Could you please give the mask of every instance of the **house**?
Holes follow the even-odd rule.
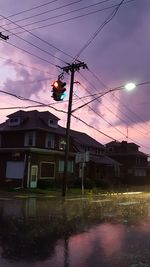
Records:
[[[122,183],[128,185],[137,185],[150,183],[150,180],[148,176],[148,156],[144,153],[140,151],[139,152],[139,147],[137,144],[133,143],[129,143],[125,141],[120,142],[114,141],[111,142],[106,144],[107,155],[113,159],[116,160],[122,164],[121,171]]]
[[[36,110],[28,111],[24,111],[20,110],[7,116],[8,118],[4,123],[0,124],[0,186],[13,186],[30,187],[51,186],[53,183],[60,184],[62,179],[64,169],[65,139],[65,135],[66,129],[62,127],[58,124],[59,118],[47,111],[41,112]],[[86,164],[85,173],[85,177],[93,179],[98,177],[105,178],[116,176],[116,168],[118,173],[119,164],[114,160],[105,155],[105,147],[85,133],[75,131],[71,130],[70,133],[69,156],[68,165],[68,182],[71,183],[76,177],[80,177],[80,165],[75,163],[75,157],[78,152],[84,152],[88,150],[90,154],[89,162]]]

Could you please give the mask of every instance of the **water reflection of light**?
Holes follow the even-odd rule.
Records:
[[[93,228],[88,232],[83,234],[83,233],[70,238],[69,245],[70,243],[70,266],[73,267],[92,266],[87,264],[88,260],[89,261],[89,263],[94,256],[96,263],[96,267],[101,262],[101,258],[104,257],[108,259],[112,257],[115,253],[117,259],[119,254],[120,254],[122,250],[122,246],[124,239],[124,226],[122,225],[114,225],[107,223],[106,223]]]
[[[124,226],[122,225],[114,225],[108,223],[100,225],[96,231],[96,235],[98,236],[100,244],[105,254],[106,255],[108,256],[114,253],[118,253],[120,252],[122,248],[122,244],[124,237]]]

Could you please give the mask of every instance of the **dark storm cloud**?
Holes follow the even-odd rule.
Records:
[[[38,94],[38,92],[42,90],[45,82],[46,82],[44,79],[45,77],[42,73],[36,74],[31,70],[32,71],[28,71],[25,67],[20,67],[15,65],[14,67],[16,74],[16,78],[15,80],[8,78],[6,80],[3,86],[2,90],[15,94],[19,96],[28,97],[28,98],[33,94]],[[6,63],[9,67],[10,64],[12,67],[12,63],[8,64],[8,62]]]
[[[130,80],[137,82],[141,82],[149,79],[149,63],[150,59],[149,48],[150,43],[149,30],[150,19],[149,16],[150,4],[149,0],[135,0],[121,8],[113,19],[98,35],[85,50],[81,55],[80,59],[85,61],[90,69],[91,69],[111,88],[125,83]],[[97,13],[93,15],[65,23],[61,23],[50,27],[37,30],[34,33],[55,46],[73,56],[76,55],[110,13],[113,11],[109,11]],[[38,72],[33,72],[24,67],[18,67],[14,66],[17,78],[16,81],[7,78],[3,89],[9,90],[17,94],[22,94],[27,97],[38,92],[43,90],[44,86],[44,82],[26,84],[30,81],[43,79],[45,75]],[[130,94],[120,94],[120,104],[119,109],[124,111],[127,115],[133,118],[136,122],[141,121],[121,104],[122,100],[126,106],[131,101],[134,112],[138,113],[145,121],[149,119],[148,110],[148,105],[142,109],[139,104],[139,100],[145,102],[149,93],[148,88],[139,92]],[[41,1],[27,1],[23,2],[8,0],[4,4],[3,9],[4,15],[12,14],[21,10],[26,9],[41,3]],[[43,70],[48,71],[57,77],[59,72],[55,67],[47,63],[27,54],[21,55],[19,60],[28,65],[30,64]],[[58,57],[66,62],[71,62],[71,58],[67,56],[29,34],[20,35],[28,41],[33,43],[50,53]],[[21,46],[55,64],[63,67],[65,64],[58,59],[51,56],[22,42]],[[14,54],[12,48],[3,47],[3,52],[13,55],[18,57],[17,50],[14,49]],[[102,103],[93,102],[92,107],[95,111],[100,112]],[[98,91],[103,89],[102,85],[90,77],[91,81],[95,84]],[[98,2],[97,1],[86,1],[86,3],[83,0],[82,6]],[[91,93],[95,93],[95,89],[86,83],[87,86]],[[58,1],[57,6],[69,3],[69,1]],[[11,42],[16,40],[17,45],[19,40],[15,37],[11,37]],[[109,3],[109,5],[119,3],[119,0],[116,0]],[[124,116],[120,111],[119,116],[125,120]],[[28,14],[34,14],[40,11],[37,10]],[[88,80],[90,75],[84,72]],[[41,11],[47,10],[47,7],[40,9]],[[54,4],[48,8],[54,7],[56,3],[52,3]],[[26,15],[22,15],[15,18],[20,18]],[[72,9],[69,6],[66,11]],[[77,4],[74,8],[78,8]],[[134,123],[128,121],[128,123]]]
[[[94,40],[92,45],[84,52],[84,57],[88,58],[89,64],[94,70],[97,75],[101,77],[106,84],[110,88],[124,84],[129,81],[134,81],[138,83],[149,80],[149,66],[150,56],[149,51],[150,39],[148,26],[150,22],[149,14],[150,6],[150,2],[146,1],[136,1],[128,7],[121,9],[111,23],[104,28],[102,33]],[[142,108],[138,105],[141,100],[144,102],[147,99],[148,89],[144,89],[130,94],[120,94],[120,101],[119,109],[123,111],[128,116],[132,118],[132,121],[128,120],[121,112],[117,112],[119,116],[130,124],[142,121],[140,120],[146,121],[150,119],[148,109],[148,105]],[[138,116],[129,111],[130,110],[122,106],[122,102],[127,105],[132,102],[131,108]],[[97,108],[97,104],[95,101],[94,108]],[[102,88],[102,84],[98,86]]]

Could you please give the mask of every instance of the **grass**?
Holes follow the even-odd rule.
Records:
[[[128,187],[115,188],[103,189],[101,188],[85,189],[84,196],[101,195],[105,194],[107,195],[123,193],[138,192],[150,192],[150,186],[133,186],[126,188]],[[62,192],[62,189],[60,188],[52,188],[42,189],[38,188],[32,189],[33,188],[28,189],[22,188],[11,188],[13,189],[8,189],[2,190],[1,188],[1,193],[5,194],[10,193],[14,194],[13,193],[21,195],[40,195],[57,196],[61,196]],[[82,194],[81,188],[68,188],[66,192],[66,195],[69,196],[75,196],[73,197],[81,196]]]

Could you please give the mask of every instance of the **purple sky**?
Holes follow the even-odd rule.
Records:
[[[121,2],[121,0],[110,0],[100,3],[103,0],[57,0],[53,1],[29,0],[24,1],[14,0],[5,0],[1,6],[1,11],[0,15],[8,18],[9,20],[1,19],[1,31],[5,34],[10,36],[8,41],[1,41],[0,50],[0,64],[1,90],[49,104],[54,102],[51,96],[51,82],[56,79],[60,73],[60,69],[54,65],[62,67],[66,65],[65,62],[71,63],[73,59],[60,51],[62,51],[74,57],[75,57],[100,26],[115,8],[115,7],[96,12],[95,11],[106,8]],[[110,21],[81,54],[79,59],[88,65],[89,70],[80,70],[80,73],[75,73],[75,80],[80,82],[80,85],[75,84],[74,88],[75,98],[89,94],[86,89],[92,94],[126,84],[129,80],[138,83],[150,81],[150,73],[149,69],[150,55],[149,51],[150,43],[150,37],[149,30],[150,18],[149,14],[150,8],[150,0],[135,0],[129,3],[125,0],[115,17]],[[135,91],[131,92],[127,92],[123,91],[110,94],[94,102],[90,105],[91,109],[87,106],[81,109],[74,114],[99,130],[111,136],[119,141],[126,140],[128,130],[128,142],[134,142],[140,145],[142,151],[150,154],[149,133],[150,133],[149,92],[149,85],[137,87]],[[112,140],[92,129],[86,126],[79,121],[72,118],[72,129],[81,130],[86,132],[99,141],[104,144]],[[1,94],[1,107],[26,106],[33,104],[26,101],[21,101],[7,95]],[[66,115],[49,108],[39,108],[40,111],[48,109],[62,119],[60,123],[64,127],[66,123]],[[15,111],[12,108],[8,110],[1,110],[0,122],[4,121],[7,115]],[[67,110],[67,102],[62,103],[55,103],[53,107],[63,110]],[[47,42],[46,43],[27,32],[20,34],[23,30],[22,28],[14,29],[17,25],[21,26]],[[58,22],[88,13],[93,12],[93,14],[64,22],[58,23]],[[67,82],[67,95],[66,100],[68,99],[70,75],[65,74],[64,80]],[[84,104],[79,99],[73,101],[73,108]],[[37,56],[35,57],[18,49],[11,45],[14,45]],[[28,9],[33,9],[15,16],[7,17]],[[78,11],[62,16],[62,14],[70,12],[77,9]],[[36,8],[33,7],[50,2],[49,4]],[[49,24],[49,26],[33,30],[33,28],[41,27]],[[91,73],[95,73],[102,83]],[[85,9],[81,9],[89,5],[94,5]],[[50,45],[52,45],[61,50],[59,51]],[[41,15],[36,15],[43,12],[48,12]],[[43,51],[39,50],[35,46],[40,47]],[[16,23],[7,25],[11,21]],[[90,99],[85,97],[84,102]],[[46,21],[34,23],[45,19]],[[104,88],[103,82],[108,87]],[[16,65],[13,61],[20,63]],[[4,31],[4,29],[9,29],[9,31]],[[33,46],[26,42],[31,42]],[[31,16],[35,17],[25,19]],[[30,23],[30,26],[24,26]]]

